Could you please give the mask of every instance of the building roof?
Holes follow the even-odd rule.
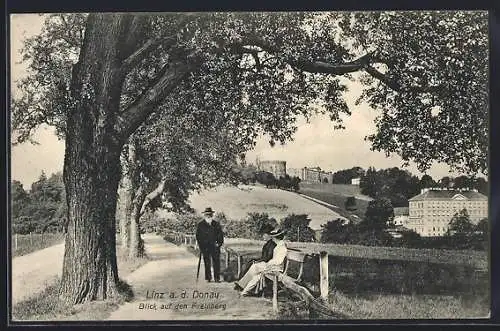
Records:
[[[408,216],[409,214],[409,208],[407,207],[397,207],[395,208],[394,209],[394,216]]]
[[[473,200],[486,201],[488,200],[487,196],[475,191],[446,190],[427,190],[420,194],[409,199],[409,201],[415,201],[438,200]]]

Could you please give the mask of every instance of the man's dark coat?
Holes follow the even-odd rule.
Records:
[[[222,229],[220,225],[217,221],[213,220],[210,224],[204,220],[197,225],[196,237],[200,250],[200,251],[203,256],[205,268],[205,279],[208,281],[212,280],[211,275],[211,266],[213,261],[214,275],[215,281],[219,281],[220,275],[220,247],[224,241]]]

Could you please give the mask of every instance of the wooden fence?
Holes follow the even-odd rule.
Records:
[[[298,295],[307,305],[310,310],[314,310],[314,314],[318,314],[322,316],[339,318],[339,312],[335,312],[328,306],[329,284],[328,257],[328,252],[323,251],[313,255],[319,259],[319,285],[318,283],[320,295],[317,299],[311,294],[307,288],[298,283],[299,279],[290,282],[292,278],[280,273],[278,278],[284,287]],[[224,245],[221,248],[221,252],[224,257],[224,265],[227,270],[230,266],[231,261],[236,261],[236,266],[237,278],[241,275],[243,266],[246,258],[251,255],[255,255],[255,252],[249,253],[243,253]],[[191,246],[197,251],[199,248],[194,234],[186,234],[178,232],[168,232],[165,237],[169,240],[179,245]],[[273,296],[273,312],[278,313],[278,305],[276,291],[274,287]],[[273,287],[277,286],[277,282],[274,282]]]

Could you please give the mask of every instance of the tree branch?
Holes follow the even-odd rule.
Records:
[[[363,70],[392,89],[399,92],[404,90],[419,93],[431,93],[440,89],[441,85],[423,87],[419,86],[405,86],[370,66],[376,63],[383,63],[389,65],[386,60],[382,59],[376,52],[370,52],[353,61],[349,62],[334,64],[323,61],[310,61],[298,58],[288,57],[281,57],[281,59],[295,68],[304,71],[312,73],[321,73],[335,75],[342,75]],[[243,39],[239,47],[239,51],[253,54],[259,52],[246,46],[255,46],[265,51],[279,56],[280,50],[269,42],[259,38],[252,37]]]
[[[364,68],[365,71],[373,77],[377,79],[386,85],[393,90],[398,92],[407,91],[417,93],[432,93],[438,91],[442,87],[441,85],[421,86],[405,86],[403,85],[372,67],[367,64]]]
[[[150,39],[136,51],[123,61],[122,68],[123,72],[125,73],[131,70],[135,65],[148,56],[151,52],[155,50],[160,43],[160,39],[152,40]]]
[[[145,58],[159,46],[162,45],[166,50],[173,46],[177,42],[178,38],[177,33],[167,36],[161,36],[156,38],[152,38],[148,40],[139,48],[134,52],[131,53],[123,62],[122,69],[124,73],[128,72],[135,65]],[[195,13],[184,13],[181,19],[178,24],[178,31],[189,22],[189,20],[196,16]],[[131,30],[133,31],[138,30],[133,28],[134,23],[138,25],[144,24],[142,16],[147,17],[147,15],[135,15],[134,20],[131,25]],[[129,37],[126,43],[130,44],[133,38]]]
[[[150,202],[161,194],[163,193],[165,187],[166,181],[164,178],[153,191],[146,195],[146,196],[141,207],[139,214],[142,216],[145,212],[147,206]]]
[[[164,73],[151,88],[146,91],[122,113],[118,117],[115,129],[118,135],[120,140],[125,141],[144,121],[149,115],[155,111],[158,106],[171,91],[187,77],[189,73],[195,70],[199,65],[195,63],[188,63],[184,61],[176,61],[169,64]]]
[[[363,69],[373,77],[384,83],[386,85],[392,89],[396,91],[401,91],[401,87],[400,84],[393,80],[388,77],[388,76],[384,74],[372,67],[367,65]]]

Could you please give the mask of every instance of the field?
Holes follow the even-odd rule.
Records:
[[[344,205],[347,197],[355,196],[357,209],[351,213],[363,219],[369,201],[373,198],[361,194],[359,187],[354,185],[336,184],[303,183],[300,183],[300,193],[339,207],[331,209],[345,217],[349,217],[350,213],[344,210]]]
[[[30,235],[12,234],[12,257],[20,256],[57,244],[62,243],[64,239],[64,233],[34,233]]]
[[[315,230],[321,228],[321,225],[331,220],[343,217],[336,212],[332,210],[307,199],[295,193],[277,189],[267,189],[261,186],[246,186],[242,185],[238,187],[228,186],[220,186],[211,190],[205,190],[199,193],[192,194],[190,197],[190,203],[193,208],[200,212],[209,205],[217,212],[223,212],[230,219],[239,220],[245,218],[250,212],[267,213],[271,216],[279,220],[292,213],[299,214],[307,214],[311,219],[310,227]]]
[[[486,253],[472,251],[422,250],[402,248],[350,246],[306,243],[289,243],[289,247],[299,248],[304,251],[315,252],[325,249],[329,254],[330,305],[356,319],[395,319],[476,318],[488,316],[489,311],[489,278],[487,269],[488,258]],[[228,239],[226,245],[244,255],[243,261],[258,256],[263,242],[237,239]],[[317,279],[319,265],[316,257],[312,256],[307,259],[303,277],[305,286],[313,293],[317,295],[319,279]],[[235,268],[234,260],[229,267]]]

